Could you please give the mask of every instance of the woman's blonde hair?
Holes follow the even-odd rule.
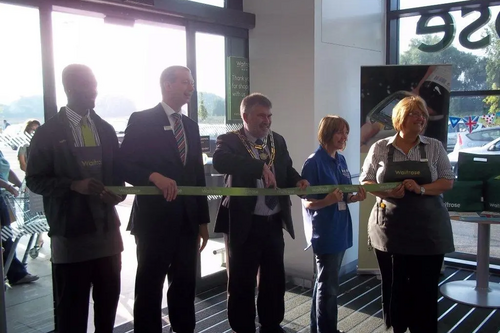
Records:
[[[318,129],[318,141],[323,147],[327,147],[332,141],[333,135],[345,128],[349,134],[350,129],[347,121],[341,117],[336,115],[327,115],[321,119]]]
[[[397,103],[393,110],[392,115],[392,120],[393,126],[396,131],[401,131],[404,123],[410,112],[413,112],[419,110],[426,115],[426,120],[430,117],[427,109],[426,102],[419,96],[414,95],[406,97]]]

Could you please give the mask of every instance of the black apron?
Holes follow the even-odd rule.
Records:
[[[406,190],[404,197],[399,199],[394,198],[378,199],[371,212],[368,225],[368,231],[369,241],[374,248],[386,252],[410,255],[430,255],[450,253],[454,251],[452,228],[448,212],[444,205],[441,195],[421,195]],[[425,144],[419,143],[420,161],[406,161],[394,162],[395,146],[390,144],[385,174],[382,182],[401,182],[406,179],[412,179],[418,184],[428,184],[432,182],[431,174],[425,150]]]
[[[96,146],[94,147],[76,147],[76,158],[80,168],[83,179],[90,178],[96,179],[102,182],[103,181],[102,162],[102,146]],[[103,203],[99,196],[93,195],[89,195],[89,202],[93,217],[98,231],[107,230],[108,220],[106,204]]]

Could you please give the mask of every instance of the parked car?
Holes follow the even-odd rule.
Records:
[[[456,166],[458,161],[459,153],[460,152],[489,155],[500,155],[500,136],[485,145],[477,147],[467,148],[460,150],[455,150],[447,155],[448,157],[456,176],[458,169]]]
[[[457,141],[457,137],[458,133],[464,133],[468,130],[465,124],[461,122],[459,123],[454,127],[452,126],[450,121],[448,121],[448,125],[447,144],[447,151],[450,152],[454,149],[455,146]],[[476,128],[473,129],[475,130],[480,128],[484,126],[482,124],[478,124]]]
[[[500,125],[495,127],[485,127],[476,130],[470,133],[465,132],[461,132],[457,133],[457,141],[454,148],[454,152],[459,151],[466,148],[479,147],[484,145],[499,137],[500,137]]]

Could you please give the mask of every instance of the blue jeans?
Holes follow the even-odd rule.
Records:
[[[11,238],[9,238],[2,242],[2,247],[3,246],[5,250],[3,254],[3,262],[5,263],[11,251],[14,251],[13,258],[11,264],[7,273],[7,277],[10,283],[14,283],[21,279],[28,274],[28,273],[25,267],[18,259],[15,253],[15,249],[13,249],[13,242]],[[2,227],[7,226],[11,224],[10,218],[5,200],[1,195],[0,197],[0,221]]]
[[[337,298],[339,291],[339,273],[344,255],[346,251],[342,251],[332,254],[328,254],[316,255],[317,276],[313,291],[311,313],[311,324],[310,329],[311,333],[328,333],[337,332],[337,317],[338,313],[337,304]]]

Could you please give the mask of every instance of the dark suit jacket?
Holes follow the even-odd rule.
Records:
[[[264,164],[262,160],[255,159],[251,156],[237,135],[231,132],[218,137],[216,149],[213,156],[213,166],[219,172],[225,174],[226,187],[242,187],[255,188],[257,179],[261,178]],[[248,197],[224,197],[221,201],[215,227],[215,232],[222,232],[229,235],[230,245],[244,244],[251,226],[252,216],[258,197]],[[284,139],[281,135],[273,132],[276,150],[276,155],[274,164],[276,181],[279,188],[295,187],[302,178],[294,168]],[[293,238],[295,237],[291,215],[291,202],[289,196],[278,196],[281,209],[280,213],[283,225]],[[243,127],[239,132],[244,135]]]
[[[89,207],[89,196],[80,194],[70,189],[72,181],[85,179],[81,173],[76,156],[76,150],[72,133],[66,114],[65,108],[62,108],[59,113],[37,129],[31,143],[30,157],[27,164],[26,179],[27,187],[32,191],[43,196],[45,213],[50,227],[49,235],[62,235],[67,237],[96,232],[96,227]],[[118,152],[118,142],[116,133],[112,126],[99,117],[95,112],[91,111],[90,115],[97,129],[101,144],[102,156],[103,184],[109,186],[123,186],[124,184],[115,171],[116,163],[115,158]],[[109,205],[108,212],[114,219],[108,218],[111,223],[111,228],[119,228],[119,221],[113,206]]]
[[[185,167],[182,163],[175,138],[173,132],[173,128],[161,104],[155,107],[141,112],[136,112],[131,115],[119,153],[119,171],[125,181],[135,186],[155,186],[149,181],[149,177],[153,172],[157,172],[176,181],[178,186],[206,186],[198,125],[188,117],[182,115],[182,119],[188,148]],[[146,235],[150,237],[157,235],[163,237],[176,237],[183,221],[182,216],[188,217],[190,231],[198,233],[198,225],[209,223],[208,203],[206,196],[178,196],[175,201],[167,202],[161,195],[155,196],[147,195],[143,196],[136,196],[132,210],[129,227],[134,235]]]

